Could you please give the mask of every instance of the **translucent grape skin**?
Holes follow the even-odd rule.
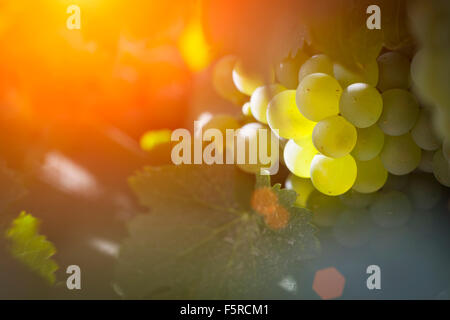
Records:
[[[366,65],[360,70],[354,70],[346,66],[339,63],[334,63],[333,68],[333,72],[334,76],[339,82],[343,88],[345,88],[352,84],[357,83],[366,83],[373,87],[377,87],[379,72],[378,64],[376,60],[374,60]]]
[[[388,172],[397,175],[403,175],[412,172],[419,165],[421,157],[421,149],[413,142],[411,135],[409,133],[399,136],[386,136],[384,145],[380,155],[381,161]]]
[[[244,103],[242,107],[242,111],[243,115],[247,116],[248,117],[252,117],[250,102],[245,102],[247,103]]]
[[[264,164],[260,163],[259,158],[260,157],[256,157],[258,163],[251,164],[249,160],[250,141],[254,141],[256,144],[258,153],[261,146],[259,144],[259,129],[267,130],[267,137],[266,146],[267,154],[274,157],[273,158],[274,161],[278,161],[277,155],[271,155],[271,142],[277,139],[272,133],[270,129],[266,126],[259,123],[253,122],[245,125],[238,129],[236,134],[238,138],[242,139],[246,138],[245,151],[246,156],[244,164],[237,163],[238,167],[245,172],[255,174],[259,174],[262,167],[263,168],[270,167],[274,165],[273,163],[268,164]],[[238,145],[237,143],[234,144],[235,150],[234,154],[236,159]]]
[[[353,189],[361,193],[372,193],[382,188],[387,181],[388,173],[384,167],[379,157],[376,157],[372,159],[367,161],[356,161],[357,167],[357,177],[355,182],[353,186]]]
[[[395,136],[403,135],[411,130],[416,122],[419,114],[419,106],[417,100],[412,94],[405,90],[399,89],[393,89],[383,92],[382,96],[383,100],[383,110],[378,122],[379,127],[388,135]]]
[[[434,176],[435,176],[438,181],[443,185],[449,187],[450,187],[450,164],[449,162],[444,156],[442,149],[438,149],[440,150],[436,151],[433,157],[433,164],[432,162]]]
[[[349,122],[340,116],[332,116],[318,122],[314,128],[312,136],[312,140],[316,149],[321,153],[329,157],[338,158],[342,157],[350,153],[356,144],[357,136],[356,128]]]
[[[289,140],[284,149],[284,161],[288,169],[294,174],[299,177],[306,178],[310,178],[310,171],[311,163],[314,157],[318,153],[312,144],[303,147],[296,144],[294,140]]]
[[[410,71],[410,62],[408,58],[404,55],[400,53],[396,52],[388,52],[379,56],[377,60],[379,68],[379,75],[378,88],[383,92],[387,90],[396,88],[401,89],[407,89],[411,86]]]
[[[275,67],[275,73],[277,81],[288,89],[296,89],[298,85],[299,81],[298,80],[298,76],[300,68],[303,64],[309,57],[302,51],[298,51],[297,55],[293,58],[289,58],[285,59]]]
[[[315,156],[311,164],[311,180],[315,188],[326,195],[335,196],[343,194],[349,190],[353,185],[356,179],[357,173],[357,168],[356,163],[352,156],[348,155],[335,159],[324,156],[319,154]]]
[[[407,196],[402,192],[393,190],[391,191],[378,193],[374,202],[369,209],[373,220],[376,224],[384,228],[390,228],[399,227],[405,224],[410,218],[412,210],[412,206]]]
[[[238,90],[235,85],[233,81],[232,75],[233,69],[237,60],[236,56],[228,55],[221,58],[214,66],[212,74],[212,82],[213,86],[216,91],[221,97],[230,101],[236,104],[240,104],[244,99],[245,95]]]
[[[272,85],[262,86],[255,89],[251,96],[250,102],[251,112],[255,119],[262,123],[267,124],[267,111],[268,105],[270,101],[274,96],[283,91],[287,89],[279,84],[270,84]]]
[[[443,144],[443,154],[446,160],[449,161],[450,161],[450,138],[445,138]]]
[[[354,158],[361,161],[365,161],[370,160],[379,155],[383,147],[384,143],[385,135],[377,125],[372,126],[367,128],[357,128],[357,140],[354,148],[351,153]]]
[[[272,130],[277,129],[280,136],[287,139],[302,139],[305,137],[310,136],[316,123],[308,119],[303,116],[298,109],[296,103],[296,90],[286,90],[276,95],[269,103],[267,111],[267,121]]]
[[[298,84],[307,76],[314,73],[323,73],[328,75],[333,76],[333,64],[330,58],[323,54],[318,54],[313,56],[304,62],[299,71],[298,76]]]
[[[411,135],[416,144],[421,148],[425,150],[431,151],[436,150],[440,147],[441,143],[434,133],[434,129],[432,125],[430,117],[426,110],[422,109],[421,108],[420,113],[415,125],[411,131]]]
[[[246,95],[251,96],[255,89],[262,86],[272,84],[274,81],[275,77],[273,69],[270,67],[265,70],[259,70],[262,68],[258,68],[249,64],[244,64],[242,60],[238,60],[235,64],[234,68],[232,72],[232,78],[235,85],[238,90]]]
[[[301,81],[297,89],[296,96],[296,104],[302,114],[309,120],[317,122],[331,116],[339,114],[339,100],[342,93],[342,89],[336,79],[329,75],[322,73],[315,73],[307,76]]]
[[[310,180],[311,179],[301,178],[291,173],[290,173],[287,178],[285,182],[285,188],[288,189],[293,190],[297,193],[296,204],[301,207],[306,207],[308,199],[310,195],[315,189]]]
[[[341,115],[358,128],[366,128],[371,126],[377,122],[383,110],[383,99],[377,89],[365,83],[355,83],[345,88],[341,96],[339,107]]]

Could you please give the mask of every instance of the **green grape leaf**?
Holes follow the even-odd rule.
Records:
[[[10,251],[13,256],[24,264],[51,284],[55,284],[55,273],[58,268],[57,263],[53,260],[51,258],[56,252],[54,245],[43,236],[39,234],[39,220],[31,215],[24,212],[21,212],[19,216],[12,222],[11,226],[6,233],[6,238],[10,243]]]
[[[307,211],[294,206],[295,194],[276,185],[270,189],[278,195],[279,202],[290,214],[289,222],[284,228],[276,230],[269,228],[261,215],[251,209],[250,200],[255,188],[254,177],[243,173],[234,166],[228,165],[213,166],[185,165],[146,168],[130,178],[130,184],[142,205],[151,208],[151,212],[134,218],[128,225],[129,236],[122,244],[116,269],[115,290],[125,298],[178,299],[255,298],[266,295],[290,269],[298,271],[303,260],[313,257],[317,253],[319,245],[315,235],[315,228],[310,224],[311,214]],[[268,176],[257,180],[257,188],[271,185]]]
[[[383,31],[378,29],[371,30],[367,28],[366,21],[369,16],[366,12],[367,7],[372,4],[376,4],[377,1],[361,0],[339,0],[335,1],[321,0],[317,0],[310,3],[310,7],[308,11],[308,15],[304,17],[309,28],[312,46],[319,51],[328,55],[333,59],[349,67],[362,69],[366,65],[376,59],[382,49],[383,43]]]
[[[7,168],[4,163],[0,162],[0,216],[3,210],[11,203],[20,198],[26,193],[25,188],[22,183],[20,177],[13,171]]]

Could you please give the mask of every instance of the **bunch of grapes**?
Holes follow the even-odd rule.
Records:
[[[244,131],[247,138],[257,139],[256,129],[266,128],[276,134],[281,146],[280,161],[291,171],[285,185],[298,193],[298,205],[324,211],[320,224],[329,225],[326,211],[332,212],[350,199],[359,208],[366,207],[376,192],[382,189],[390,191],[378,200],[378,207],[385,209],[386,205],[405,202],[404,194],[385,185],[388,180],[400,180],[409,174],[432,173],[440,184],[449,187],[450,140],[435,133],[429,108],[422,106],[412,91],[411,68],[410,58],[401,52],[385,51],[374,61],[356,70],[331,60],[326,54],[316,54],[310,57],[300,50],[295,56],[286,59],[274,67],[270,66],[266,69],[254,68],[231,56],[226,56],[216,63],[213,73],[213,85],[221,96],[235,103],[243,103],[242,111],[247,120],[245,125],[237,133]],[[239,165],[245,171],[257,174],[262,165]],[[374,217],[383,222],[384,217]]]

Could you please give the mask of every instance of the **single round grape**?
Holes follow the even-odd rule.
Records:
[[[433,128],[429,114],[423,109],[421,109],[419,116],[411,132],[411,135],[415,143],[422,149],[431,151],[439,148],[441,144],[439,140],[436,136],[434,132],[434,128]]]
[[[307,76],[301,81],[297,89],[296,96],[296,100],[297,106],[302,114],[308,119],[316,122],[339,113],[339,100],[342,93],[342,89],[336,79],[329,75],[322,73],[315,73]]]
[[[386,136],[384,145],[380,155],[381,160],[387,171],[393,174],[400,175],[406,174],[412,172],[419,165],[421,157],[421,149],[413,142],[411,135],[408,133],[400,136]]]
[[[273,83],[275,77],[273,69],[270,67],[265,70],[261,70],[258,68],[249,64],[244,64],[240,59],[236,63],[232,72],[232,78],[235,85],[238,90],[246,95],[251,96],[254,90],[259,87]]]
[[[278,84],[270,84],[272,85],[263,86],[256,88],[251,96],[250,102],[251,110],[252,114],[257,121],[267,124],[267,108],[270,101],[275,95],[287,89]]]
[[[375,201],[369,209],[373,220],[376,224],[382,227],[387,228],[399,227],[405,224],[410,218],[412,210],[412,206],[407,196],[403,192],[392,190],[394,191],[382,192],[377,195]]]
[[[308,199],[310,195],[315,189],[310,179],[302,178],[290,173],[285,181],[285,185],[286,189],[294,190],[297,193],[296,204],[301,207],[306,207]]]
[[[373,87],[364,83],[354,83],[346,88],[341,95],[339,107],[341,115],[358,128],[366,128],[372,126],[378,121],[383,109],[383,100],[381,94]]]
[[[212,83],[215,90],[221,97],[230,101],[236,104],[240,104],[244,99],[244,94],[239,91],[236,87],[234,83],[232,74],[237,58],[231,55],[228,55],[221,58],[214,66],[212,74]]]
[[[350,190],[343,194],[339,196],[340,199],[342,203],[348,207],[357,209],[360,208],[365,208],[367,207],[373,202],[375,194],[373,193],[362,193],[358,192],[353,189],[350,189]]]
[[[345,88],[352,84],[357,83],[366,83],[371,86],[376,87],[378,82],[378,74],[379,76],[378,64],[376,60],[374,60],[366,65],[360,70],[354,70],[348,67],[338,63],[334,63],[333,68],[333,72],[334,76],[339,82],[343,88]]]
[[[313,214],[313,223],[320,227],[330,227],[334,225],[337,219],[341,213],[344,209],[344,207],[337,197],[327,196],[316,190],[313,190],[309,197],[307,201],[307,207]]]
[[[433,171],[434,175],[439,182],[443,185],[449,187],[450,187],[450,173],[449,166],[450,168],[450,163],[444,156],[442,149],[438,149],[440,150],[436,151],[433,157],[433,163],[432,161]]]
[[[357,177],[355,182],[353,186],[353,189],[361,193],[372,193],[382,188],[387,181],[388,173],[384,167],[379,157],[376,157],[372,159],[367,161],[356,161],[357,167]]]
[[[432,166],[433,161],[433,157],[435,152],[433,151],[422,150],[421,156],[421,160],[418,167],[421,171],[429,173],[432,173],[433,171],[433,164]]]
[[[318,54],[313,56],[304,62],[299,71],[298,76],[298,84],[307,76],[314,73],[323,73],[332,76],[333,74],[333,64],[330,58],[323,54]]]
[[[278,139],[267,126],[255,122],[253,123],[248,123],[237,130],[236,136],[236,140],[245,141],[245,146],[244,150],[239,150],[240,146],[238,141],[235,141],[234,148],[235,160],[239,160],[238,154],[245,154],[244,163],[238,163],[241,161],[236,161],[239,168],[248,173],[259,174],[262,168],[269,168],[275,165],[278,160],[278,152],[272,156],[271,149],[271,145]],[[262,163],[259,154],[261,148],[265,149],[265,153],[270,157],[273,162],[266,164]],[[259,139],[261,129],[266,131],[266,141],[259,141],[264,139]],[[256,163],[251,163],[250,155],[250,151],[255,151],[255,154],[251,155],[256,158]],[[256,150],[252,150],[251,146],[253,143],[256,147]],[[260,142],[266,144],[260,146]]]
[[[410,71],[410,62],[408,58],[404,55],[400,53],[396,52],[388,52],[379,56],[377,60],[379,68],[379,75],[378,88],[383,92],[387,90],[396,88],[401,89],[407,89],[411,86]]]
[[[411,130],[415,124],[419,114],[419,106],[415,97],[407,91],[402,89],[393,89],[386,91],[382,94],[383,102],[383,110],[378,122],[379,127],[388,135],[395,136],[403,135]]]
[[[312,136],[312,140],[316,149],[321,153],[329,157],[338,158],[342,157],[350,153],[356,144],[357,136],[356,128],[349,122],[340,116],[333,116],[318,122],[314,128]]]
[[[267,111],[267,121],[272,130],[278,130],[278,134],[282,137],[288,139],[298,139],[300,140],[312,134],[312,131],[316,123],[308,119],[303,116],[298,109],[296,103],[296,90],[286,90],[276,95],[269,103]]]
[[[355,160],[349,155],[336,159],[327,157],[323,155],[315,155],[311,164],[311,179],[315,188],[326,195],[335,196],[343,194],[351,188],[356,180],[357,168]]]
[[[279,83],[280,83],[284,86],[289,89],[296,89],[298,85],[298,76],[300,68],[303,64],[309,57],[302,51],[298,51],[297,55],[293,58],[284,59],[281,63],[276,66],[275,71],[276,77]]]
[[[370,215],[367,209],[348,209],[343,211],[337,220],[333,228],[333,234],[336,240],[343,246],[352,248],[359,247],[367,243],[370,239],[373,230],[370,221]]]
[[[251,117],[252,115],[251,111],[251,107],[250,102],[245,102],[247,103],[244,103],[242,107],[242,111],[243,115],[248,116],[246,117]]]
[[[357,128],[357,140],[354,148],[351,153],[354,158],[361,161],[365,161],[370,160],[379,155],[383,147],[384,143],[384,139],[385,135],[377,125],[372,126],[367,128]]]
[[[443,142],[443,154],[445,158],[449,161],[450,161],[450,138],[445,138]]]
[[[284,149],[284,161],[288,169],[294,174],[299,177],[306,178],[310,178],[310,171],[311,163],[314,157],[318,152],[311,143],[308,145],[303,147],[296,144],[294,140],[289,140]]]
[[[409,190],[410,198],[415,206],[420,209],[428,210],[433,208],[438,203],[442,196],[443,192],[442,187],[436,180],[432,175],[424,173],[413,173],[410,179]]]

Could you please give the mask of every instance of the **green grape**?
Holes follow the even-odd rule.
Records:
[[[380,155],[381,161],[388,172],[397,175],[403,175],[412,172],[419,165],[421,157],[421,149],[413,142],[411,135],[409,133],[399,136],[386,136],[384,145]]]
[[[318,122],[314,128],[312,136],[312,140],[317,150],[324,155],[329,157],[338,158],[342,157],[350,153],[354,147],[357,139],[357,132],[355,127],[341,116],[332,116]]]
[[[446,160],[447,158],[447,161],[450,161],[450,138],[445,138],[443,144],[443,153]]]
[[[361,161],[365,161],[370,160],[379,155],[383,147],[384,143],[384,134],[381,130],[376,124],[372,126],[367,128],[357,128],[357,140],[354,148],[351,153],[354,158]]]
[[[309,197],[307,201],[307,207],[313,214],[313,223],[320,227],[330,227],[334,225],[337,219],[341,213],[343,211],[344,207],[337,197],[327,196],[316,190],[313,190]]]
[[[372,193],[382,188],[387,181],[388,173],[384,167],[379,157],[376,157],[372,159],[367,161],[356,161],[357,167],[357,177],[355,182],[353,186],[353,189],[361,193]]]
[[[288,139],[298,139],[300,140],[311,135],[316,122],[309,120],[302,115],[298,109],[296,103],[296,90],[286,90],[276,95],[269,103],[267,111],[267,121],[272,130],[278,130],[278,134],[282,137]]]
[[[357,172],[357,168],[355,160],[349,155],[335,159],[327,157],[323,155],[315,155],[311,164],[311,179],[315,188],[326,195],[335,196],[343,194],[351,188],[356,180]]]
[[[399,227],[405,224],[410,218],[412,210],[412,206],[407,196],[403,192],[392,190],[394,191],[382,192],[377,195],[375,201],[369,209],[373,220],[376,224],[382,227],[387,228]]]
[[[409,180],[409,176],[408,174],[404,175],[400,175],[388,174],[388,178],[383,188],[383,190],[395,190],[400,191],[405,189],[408,184]]]
[[[343,92],[340,101],[339,107],[341,115],[358,128],[366,128],[372,126],[378,121],[383,109],[383,100],[381,94],[373,87],[364,83],[354,83],[346,88]]]
[[[296,89],[298,85],[298,76],[300,68],[305,61],[309,58],[304,52],[298,51],[297,55],[293,58],[284,59],[281,63],[276,66],[275,71],[276,77],[278,81],[284,86],[289,89]]]
[[[316,73],[306,76],[298,86],[296,94],[296,100],[297,106],[302,114],[308,119],[316,122],[339,113],[339,100],[342,93],[342,89],[336,79],[324,73]]]
[[[246,173],[260,174],[262,168],[269,168],[275,166],[278,159],[278,151],[276,154],[272,154],[271,149],[272,143],[275,143],[279,139],[274,135],[272,134],[270,128],[259,123],[248,123],[237,130],[234,148],[235,160],[237,157],[237,166]],[[262,163],[259,155],[261,147],[270,158],[272,161],[268,164]],[[266,131],[267,141],[260,141],[265,139],[259,139],[261,129]],[[245,152],[245,162],[241,164],[237,155]],[[251,163],[250,154],[251,151],[256,151],[253,155],[256,159],[256,163]],[[244,141],[245,138],[245,146],[244,150],[240,150],[239,140]],[[256,147],[256,150],[252,150],[251,146],[253,143]],[[265,145],[261,145],[260,143],[265,143]]]
[[[442,196],[443,192],[442,187],[436,180],[432,175],[424,173],[416,173],[411,175],[409,189],[410,198],[415,206],[420,209],[429,210],[436,206]]]
[[[407,89],[411,86],[410,71],[410,62],[408,58],[404,55],[400,53],[396,52],[388,52],[379,56],[377,60],[379,68],[379,75],[378,88],[383,92],[387,90],[396,88],[401,89]]]
[[[294,140],[289,140],[284,149],[284,161],[288,169],[294,174],[299,177],[306,178],[310,178],[310,171],[311,163],[314,157],[318,152],[311,143],[308,145],[303,147],[296,144]]]
[[[424,172],[431,173],[433,172],[433,164],[432,166],[433,161],[433,157],[435,152],[433,151],[422,150],[421,159],[418,168]]]
[[[335,239],[343,246],[352,248],[359,247],[367,243],[370,239],[373,230],[370,221],[370,215],[367,209],[348,209],[343,211],[337,220],[333,228],[333,234]]]
[[[250,117],[252,116],[251,107],[250,102],[247,102],[243,104],[242,108],[242,112],[245,116]]]
[[[357,83],[366,83],[371,86],[376,87],[378,82],[378,76],[379,72],[378,68],[378,64],[376,60],[375,60],[368,64],[360,70],[355,70],[348,68],[348,67],[338,63],[334,63],[333,68],[334,77],[338,80],[342,87],[345,88],[352,84]]]
[[[411,132],[411,135],[416,144],[421,148],[425,150],[429,150],[430,151],[438,149],[440,146],[440,142],[434,133],[434,130],[429,116],[426,111],[422,109],[416,122]]]
[[[244,99],[245,96],[238,90],[233,82],[232,72],[234,67],[237,60],[236,56],[229,55],[221,58],[214,66],[212,74],[212,83],[215,90],[221,97],[230,101],[236,104],[240,104]]]
[[[434,175],[439,182],[443,185],[449,187],[450,187],[450,175],[449,171],[450,164],[449,162],[444,156],[442,149],[438,149],[440,150],[436,151],[433,157],[433,163],[432,161],[433,171]]]
[[[265,70],[261,70],[258,68],[249,64],[244,64],[240,59],[236,63],[232,72],[232,78],[235,85],[238,90],[246,95],[251,96],[254,90],[259,87],[273,83],[275,78],[273,69],[270,67]]]
[[[323,73],[332,76],[333,74],[333,64],[330,58],[323,54],[318,54],[313,56],[307,60],[305,62],[301,67],[298,74],[298,83],[301,83],[304,78],[309,75],[315,73]]]
[[[287,89],[278,84],[273,84],[271,85],[263,86],[256,88],[251,96],[250,103],[252,115],[256,118],[255,119],[267,125],[267,108],[270,101],[274,96],[283,91]]]
[[[378,122],[379,127],[388,135],[395,136],[403,135],[411,130],[416,122],[419,114],[419,106],[417,100],[412,94],[405,90],[399,89],[393,89],[386,91],[382,94],[383,102],[383,110]]]
[[[315,189],[312,184],[310,179],[301,178],[291,173],[290,173],[287,178],[285,182],[285,188],[296,191],[297,195],[296,204],[301,207],[306,207],[308,199],[310,195]]]
[[[348,207],[353,208],[359,209],[360,208],[365,208],[369,206],[373,201],[375,193],[361,193],[356,191],[352,189],[350,189],[350,190],[343,194],[339,196],[340,199],[342,203]]]

